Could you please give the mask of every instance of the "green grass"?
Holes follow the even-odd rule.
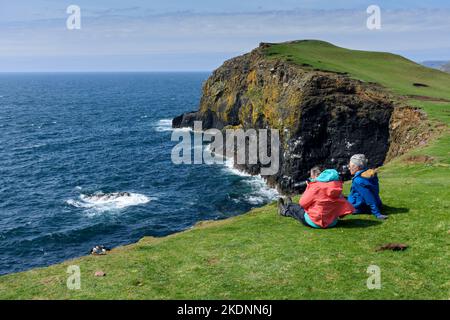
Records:
[[[205,299],[354,299],[397,299],[422,298],[449,299],[448,254],[448,213],[450,209],[448,194],[450,183],[444,167],[415,165],[408,166],[399,165],[384,168],[381,173],[383,199],[388,206],[389,221],[379,222],[368,216],[353,216],[346,219],[336,229],[316,230],[305,228],[293,219],[277,216],[274,204],[254,210],[247,214],[201,227],[162,239],[145,238],[136,244],[114,250],[108,256],[86,257],[47,268],[7,276],[0,278],[0,297],[10,299],[22,298],[31,299],[164,299],[168,298]],[[75,263],[81,267],[81,290],[67,290],[66,285],[66,267]],[[369,291],[366,286],[367,267],[374,264],[381,268],[382,289]],[[387,242],[401,242],[411,247],[403,252],[376,252],[375,247]],[[102,270],[108,274],[102,278],[94,277],[95,270]]]
[[[300,65],[309,65],[313,68],[324,70],[349,73],[352,77],[369,82],[375,82],[380,84],[396,93],[404,95],[423,95],[437,98],[450,99],[450,74],[422,66],[407,59],[401,56],[389,53],[352,50],[338,47],[326,42],[314,40],[307,40],[294,43],[284,43],[272,45],[264,51],[270,58],[288,60]],[[420,83],[428,85],[430,87],[415,87],[413,83]]]
[[[257,299],[450,299],[449,255],[450,203],[450,136],[448,132],[450,103],[428,102],[413,99],[409,102],[424,109],[434,123],[441,123],[446,129],[442,135],[428,146],[413,151],[409,154],[429,155],[433,160],[427,163],[409,163],[404,161],[406,155],[391,162],[380,169],[381,195],[387,208],[383,211],[391,217],[383,223],[367,215],[346,217],[335,229],[315,230],[304,227],[294,220],[277,216],[275,203],[256,209],[244,215],[221,221],[204,223],[191,230],[163,238],[145,238],[135,244],[115,249],[105,256],[88,256],[49,267],[0,277],[0,298],[5,299]],[[413,80],[434,85],[427,89],[427,95],[439,98],[450,97],[439,80],[441,73],[415,66],[421,74],[410,72],[410,78],[401,83],[388,78],[385,67],[357,71],[354,65],[355,76],[385,84],[396,82],[389,88],[401,94],[417,94],[417,89],[406,85]],[[315,68],[344,68],[348,59],[338,54],[332,62],[332,53],[318,51],[322,43],[311,42],[312,48],[303,49],[320,55],[320,62],[313,61],[313,55],[306,55],[304,50],[292,55],[299,61],[305,60]],[[67,267],[73,264],[79,265],[81,270],[81,290],[67,290]],[[369,290],[365,284],[369,275],[365,272],[370,264],[381,267],[381,290]],[[375,251],[376,247],[387,242],[400,242],[410,245],[404,252]],[[357,56],[382,55],[384,62],[384,54],[355,52]],[[106,277],[94,277],[96,270],[106,271]],[[329,50],[344,50],[349,55],[350,51],[334,47]],[[362,62],[354,56],[353,60],[361,66]],[[449,79],[442,77],[444,85]],[[424,79],[419,76],[430,73]],[[350,186],[346,182],[346,193]]]

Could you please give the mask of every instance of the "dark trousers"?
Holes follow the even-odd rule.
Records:
[[[283,216],[290,217],[294,218],[300,222],[304,225],[313,228],[306,222],[305,217],[305,211],[300,205],[292,203],[288,204],[283,207],[283,213],[282,211]]]

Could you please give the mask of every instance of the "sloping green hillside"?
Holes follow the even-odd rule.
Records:
[[[450,225],[450,135],[448,131],[450,120],[450,102],[411,100],[411,104],[419,106],[427,112],[434,123],[442,127],[443,134],[430,145],[412,152],[386,165],[380,170],[381,196],[386,206],[383,210],[390,218],[382,223],[367,215],[351,216],[340,222],[336,228],[325,230],[315,230],[304,227],[292,219],[277,216],[275,204],[256,209],[244,215],[221,221],[205,223],[191,230],[163,238],[145,238],[136,244],[115,249],[106,256],[89,256],[45,268],[0,277],[0,299],[181,299],[354,299],[450,299],[450,277],[448,273]],[[267,53],[319,68],[350,73],[354,76],[369,81],[376,81],[398,93],[449,99],[450,75],[422,67],[396,55],[347,50],[321,42],[308,41],[290,45],[282,44],[270,47]],[[67,267],[74,264],[81,267],[81,290],[67,290]],[[366,285],[369,265],[378,265],[381,271],[381,289],[369,290]],[[376,251],[376,247],[388,242],[406,243],[410,247],[404,252]],[[105,271],[106,277],[94,277],[96,270]],[[425,83],[431,87],[413,87],[414,82]]]
[[[295,42],[275,44],[265,49],[266,54],[273,58],[287,60],[297,64],[323,70],[348,73],[355,78],[370,82],[375,82],[393,90],[393,92],[404,95],[418,95],[439,98],[450,99],[450,74],[422,66],[401,56],[389,53],[352,50],[338,47],[326,42],[314,40],[304,40]],[[429,87],[416,86],[421,84]]]

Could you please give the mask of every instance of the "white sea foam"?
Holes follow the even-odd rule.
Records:
[[[275,200],[279,195],[277,190],[268,186],[264,178],[260,175],[252,175],[234,168],[234,158],[227,158],[224,163],[224,170],[235,175],[238,175],[245,178],[244,182],[251,186],[251,192],[243,195],[242,199],[235,200],[236,202],[243,201],[247,202],[253,205],[259,205],[269,201]]]
[[[242,177],[255,177],[248,173],[237,169],[237,168],[234,167],[234,159],[232,158],[225,158],[224,163],[225,167],[224,168],[225,171],[230,172],[236,175],[238,175]]]
[[[264,179],[258,175],[251,178],[245,181],[246,183],[251,184],[252,192],[244,196],[244,199],[249,203],[257,205],[265,203],[265,202],[274,200],[278,198],[279,194],[277,190],[268,186]]]
[[[155,126],[156,131],[161,132],[167,131],[171,131],[173,130],[172,125],[172,120],[170,119],[160,119],[156,124],[156,128]]]
[[[190,128],[175,128],[177,129],[172,128],[172,119],[162,119],[157,122],[156,122],[154,127],[157,132],[164,132],[177,130],[184,131],[192,131],[192,129]]]
[[[80,195],[78,200],[70,199],[65,202],[74,207],[87,209],[89,213],[100,213],[108,211],[115,211],[120,210],[126,208],[130,206],[135,206],[145,204],[152,200],[148,197],[141,194],[125,192],[120,192],[106,193],[98,192],[90,195],[84,194]]]

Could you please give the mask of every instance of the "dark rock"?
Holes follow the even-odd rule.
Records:
[[[247,54],[228,60],[210,76],[204,85],[199,110],[176,117],[173,122],[174,127],[191,127],[195,120],[203,121],[203,129],[233,127],[262,129],[270,128],[279,130],[281,139],[280,162],[280,169],[277,174],[265,177],[270,184],[278,187],[282,192],[291,193],[295,191],[294,184],[307,178],[309,169],[315,165],[338,169],[347,164],[352,154],[363,153],[368,157],[371,168],[383,165],[390,146],[391,117],[395,108],[392,96],[379,86],[352,79],[348,75],[314,70],[307,66],[296,65],[278,59],[268,58],[262,51],[270,44],[261,44],[260,47]],[[237,167],[252,174],[259,174],[262,165],[255,165],[241,165]],[[397,130],[397,136],[401,136],[402,132]]]
[[[173,128],[192,127],[194,122],[197,118],[197,112],[195,111],[191,111],[193,112],[189,112],[176,117],[172,120],[172,126]]]

